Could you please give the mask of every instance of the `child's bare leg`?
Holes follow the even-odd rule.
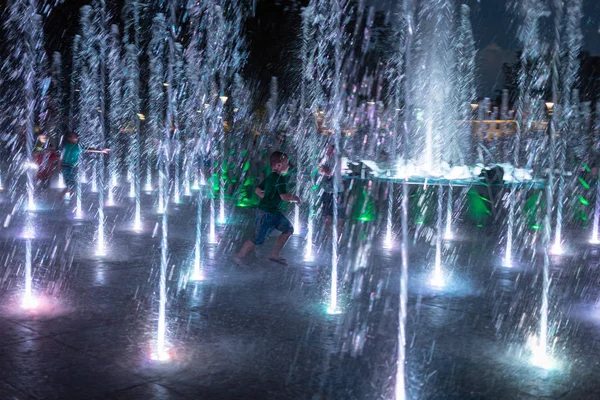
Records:
[[[239,262],[251,252],[256,246],[252,241],[248,240],[243,244],[243,245],[239,252],[238,252],[234,258],[235,262]]]
[[[279,254],[289,239],[292,235],[292,233],[282,233],[277,239],[275,245],[273,249],[269,255],[268,258],[276,259],[280,259],[280,255]]]

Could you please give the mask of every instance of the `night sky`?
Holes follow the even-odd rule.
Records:
[[[308,0],[257,0],[258,4],[255,17],[249,19],[247,26],[250,56],[246,72],[247,77],[256,78],[267,84],[271,75],[277,75],[283,81],[291,79],[296,72],[297,63],[295,55],[299,45],[298,40],[300,19],[298,15],[299,6],[306,4]],[[503,80],[501,69],[503,63],[512,61],[519,46],[516,36],[517,25],[514,16],[506,10],[507,0],[464,0],[472,7],[472,22],[476,43],[478,48],[479,88],[481,96],[491,96],[495,90],[502,88]],[[48,51],[58,50],[69,58],[68,49],[71,45],[73,36],[78,30],[79,7],[90,2],[83,0],[67,0],[53,11],[45,26]],[[584,39],[584,50],[600,56],[600,36],[598,32],[600,25],[600,0],[584,0],[584,17],[583,21]],[[401,0],[366,0],[366,4],[375,6],[378,10],[391,12]],[[122,3],[122,0],[115,2],[108,1],[109,4]],[[1,6],[7,0],[0,0]]]

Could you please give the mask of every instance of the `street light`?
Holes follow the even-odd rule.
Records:
[[[219,98],[221,101],[223,105],[227,102],[228,98],[227,96],[221,95],[223,96],[219,96]]]
[[[551,115],[553,114],[553,109],[555,104],[552,102],[547,102],[545,103],[547,110],[548,108],[548,114]]]

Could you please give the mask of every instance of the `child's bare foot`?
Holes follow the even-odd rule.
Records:
[[[238,257],[237,255],[233,257],[233,261],[236,265],[240,266],[243,266],[244,264],[242,260],[239,256]]]

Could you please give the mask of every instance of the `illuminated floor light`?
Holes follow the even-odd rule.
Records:
[[[134,222],[133,229],[138,232],[142,231],[142,224],[141,217],[140,215],[136,215]]]
[[[204,274],[202,270],[200,251],[199,245],[197,244],[195,248],[194,266],[193,271],[193,272],[190,278],[193,281],[203,281],[205,278]]]
[[[539,340],[536,336],[531,336],[528,341],[527,346],[531,354],[530,361],[533,366],[547,370],[552,370],[557,369],[558,365],[557,361],[548,354],[544,346],[540,345]]]
[[[168,350],[164,349],[161,349],[163,350],[153,352],[151,355],[151,359],[155,361],[166,362],[170,360],[171,358],[170,354],[169,354]]]
[[[383,247],[386,249],[392,249],[394,245],[392,233],[389,229],[386,234],[386,236],[384,240]]]
[[[552,255],[562,255],[564,252],[564,250],[561,243],[559,242],[555,242],[550,251]]]
[[[221,204],[219,208],[219,216],[217,222],[217,223],[221,225],[226,223],[225,212],[225,208],[223,204]]]
[[[23,297],[21,305],[23,309],[31,310],[32,309],[36,309],[39,304],[39,302],[37,298],[30,294],[27,294]]]
[[[431,286],[438,288],[443,288],[446,284],[445,279],[441,270],[441,265],[440,267],[435,269],[431,278],[429,282]]]

